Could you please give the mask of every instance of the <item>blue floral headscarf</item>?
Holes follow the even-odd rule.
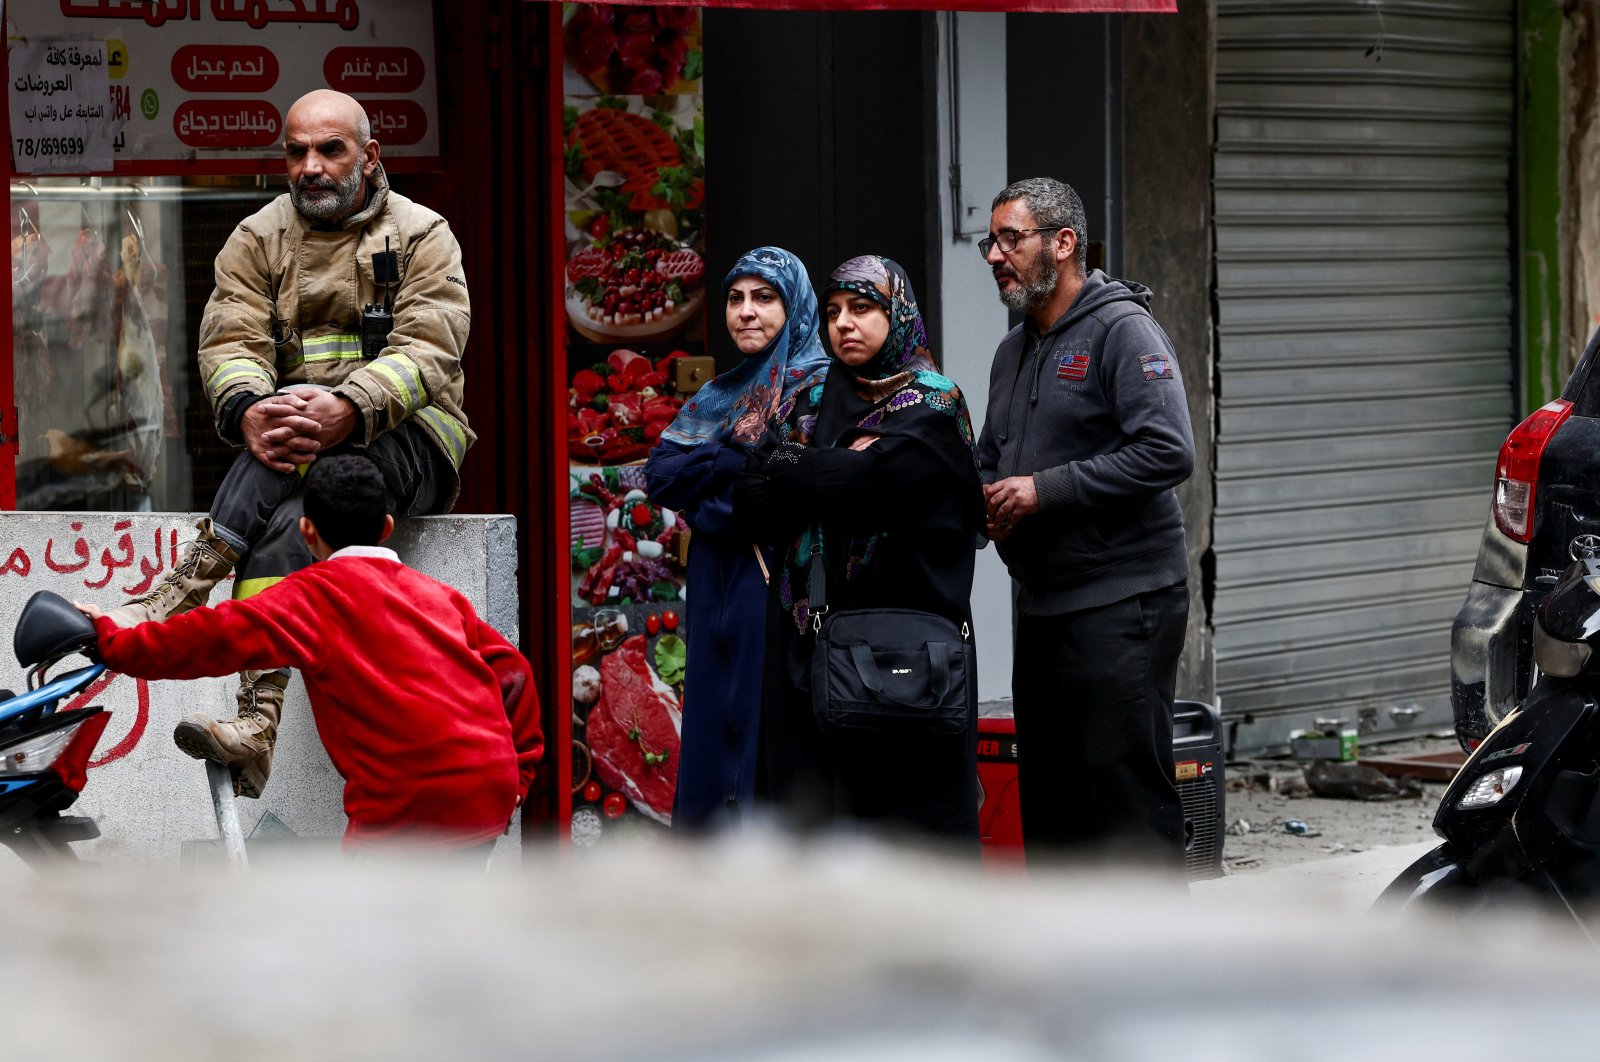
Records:
[[[824,381],[830,361],[821,340],[817,300],[804,267],[796,257],[780,247],[764,246],[745,253],[728,273],[723,284],[723,297],[737,279],[752,275],[772,286],[782,296],[786,317],[785,326],[763,352],[751,356],[705,385],[684,405],[662,435],[661,439],[692,448],[713,439],[753,444],[771,424],[782,419],[793,406],[796,394]]]

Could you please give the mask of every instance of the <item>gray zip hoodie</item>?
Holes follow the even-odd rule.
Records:
[[[985,482],[1032,474],[1041,510],[1022,519],[997,549],[1022,589],[1018,605],[1024,613],[1049,615],[1101,606],[1178,583],[1188,576],[1181,509],[1172,488],[1190,476],[1194,458],[1189,413],[1172,342],[1149,313],[1149,289],[1093,270],[1067,313],[1040,336],[1029,321],[1009,332],[1000,343],[993,362],[986,421],[979,443],[979,466]]]

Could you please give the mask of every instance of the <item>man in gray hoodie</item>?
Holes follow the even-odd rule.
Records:
[[[1149,289],[1086,269],[1086,223],[1081,200],[1069,186],[1050,178],[1033,178],[1010,184],[993,202],[989,237],[979,243],[1005,304],[1026,317],[1002,339],[994,359],[979,458],[988,509],[988,533],[1018,584],[1013,679],[1023,834],[1031,859],[1088,848],[1182,867],[1183,821],[1172,756],[1172,710],[1188,610],[1187,565],[1181,509],[1173,491],[1193,470],[1193,445],[1186,399],[1173,345],[1149,312]]]

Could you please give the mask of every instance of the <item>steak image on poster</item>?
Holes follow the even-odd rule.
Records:
[[[605,785],[626,795],[637,810],[663,825],[670,825],[680,744],[681,713],[676,692],[657,675],[646,658],[647,638],[643,634],[632,636],[603,658],[600,668],[600,694],[586,721],[587,744],[595,772]]]

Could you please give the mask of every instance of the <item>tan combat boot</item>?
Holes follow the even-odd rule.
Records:
[[[230,767],[237,796],[259,798],[270,774],[273,746],[289,676],[285,670],[242,672],[237,698],[239,709],[236,719],[220,721],[203,712],[190,713],[174,727],[174,741],[181,750],[194,758],[210,760]]]
[[[169,617],[206,604],[211,589],[233,569],[239,558],[237,552],[214,533],[209,516],[196,523],[199,533],[176,568],[166,574],[149,592],[105,613],[120,627],[129,627],[145,621],[163,621]]]

